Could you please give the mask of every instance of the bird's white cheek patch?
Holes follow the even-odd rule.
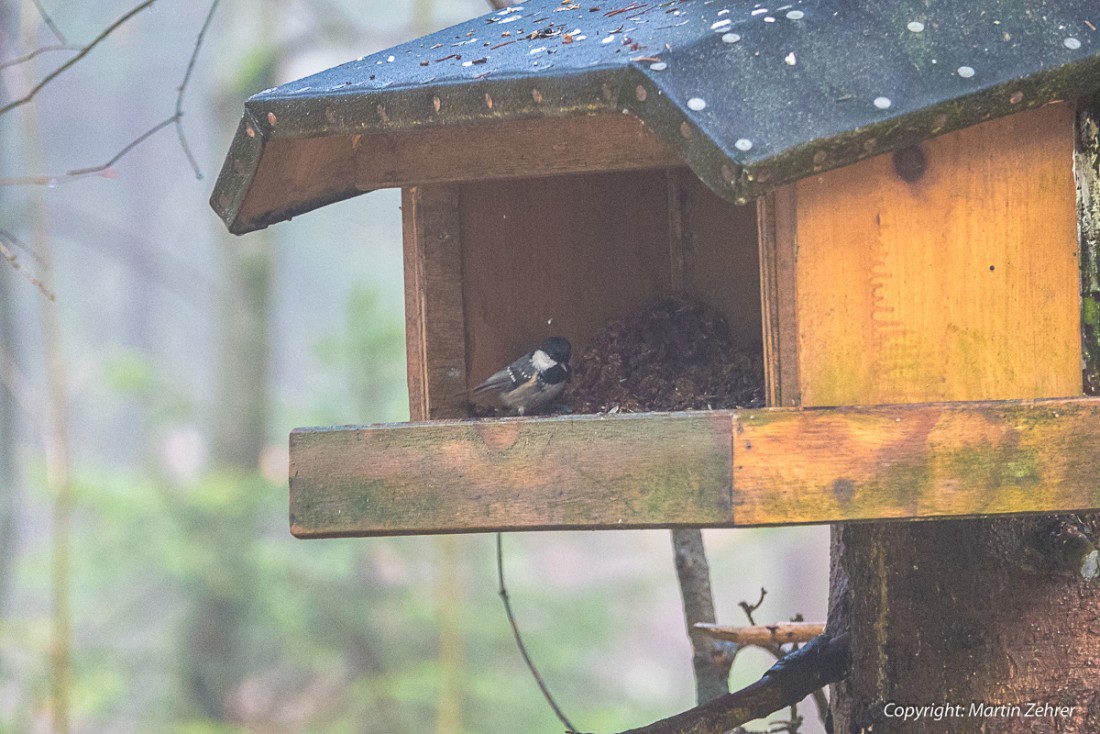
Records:
[[[535,351],[532,357],[532,362],[535,368],[540,372],[545,371],[555,366],[558,363],[543,351],[540,349]]]

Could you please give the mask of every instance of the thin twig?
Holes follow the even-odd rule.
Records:
[[[55,294],[47,288],[43,281],[42,281],[23,268],[16,255],[0,239],[0,254],[15,271],[37,289],[50,301],[55,301]]]
[[[140,135],[129,143],[104,164],[91,167],[69,170],[64,176],[53,179],[54,184],[66,182],[80,178],[98,174],[103,174],[119,160],[136,147],[157,132],[177,121],[178,117],[174,115],[158,123],[148,130]]]
[[[94,166],[70,170],[63,174],[51,176],[30,176],[14,178],[0,179],[0,186],[27,185],[38,185],[57,186],[92,176],[112,177],[111,168],[120,160],[135,148],[161,130],[171,125],[175,125],[180,145],[197,179],[202,180],[204,175],[188,142],[182,126],[184,96],[190,81],[202,43],[209,28],[220,0],[212,0],[211,4],[198,34],[182,80],[178,87],[174,114],[156,124],[134,139],[103,164]],[[156,0],[148,0],[147,5]]]
[[[761,586],[760,595],[756,603],[751,605],[744,601],[739,602],[739,606],[741,607],[748,619],[750,625],[756,625],[752,614],[763,605],[767,592],[765,588]]]
[[[543,695],[559,720],[570,732],[576,732],[577,730],[568,719],[557,704],[528,653],[524,644],[513,613],[505,583],[503,567],[502,533],[496,533],[497,564],[499,587],[499,592],[520,653],[524,661],[535,680]]]
[[[197,179],[201,180],[203,175],[195,157],[187,141],[182,125],[184,95],[190,80],[204,38],[210,26],[220,0],[212,0],[204,21],[197,36],[183,79],[178,88],[174,119],[180,145],[192,167]]]
[[[4,240],[12,250],[17,249],[27,254],[35,261],[38,266],[43,267],[45,266],[44,258],[36,252],[28,245],[7,230],[0,229],[0,240]]]
[[[32,0],[32,1],[43,21],[61,44],[69,44],[66,38],[52,18],[42,5],[40,0]]]
[[[55,44],[40,47],[28,53],[5,62],[0,63],[0,70],[26,63],[41,54],[45,53],[63,51],[79,51],[81,47],[68,44]]]
[[[105,28],[99,35],[81,49],[78,53],[48,74],[23,97],[13,101],[0,108],[0,116],[29,102],[45,87],[64,72],[73,66],[116,30],[140,12],[154,4],[157,0],[146,0],[136,6]]]
[[[750,625],[755,625],[753,614],[763,605],[767,592],[765,588],[761,587],[759,599],[752,605],[742,600],[739,604],[748,619]],[[827,716],[828,703],[821,690],[815,690],[810,693],[813,697],[821,719],[824,723]],[[785,656],[779,642],[774,643],[758,643],[757,646],[769,652],[779,661],[783,660]],[[797,712],[797,701],[791,704],[791,724],[797,729],[801,720]],[[804,622],[799,614],[792,622],[800,623]],[[786,655],[793,655],[797,650],[797,643],[794,644],[795,650]]]
[[[0,178],[0,187],[7,186],[44,186],[51,187],[72,182],[84,178],[95,176],[107,178],[113,177],[113,173],[97,167],[89,172],[77,175],[71,173],[49,176],[42,175],[5,178]]]

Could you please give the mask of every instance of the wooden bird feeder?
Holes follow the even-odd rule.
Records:
[[[294,430],[290,438],[291,525],[295,535],[317,537],[561,528],[720,527],[1100,509],[1100,401],[1087,396],[1097,385],[1100,220],[1098,115],[1087,96],[1100,89],[1100,18],[1092,1],[1012,2],[805,0],[770,11],[745,2],[530,1],[259,94],[249,100],[211,201],[233,233],[245,233],[377,188],[402,187],[407,340],[412,423]],[[722,311],[738,343],[764,351],[768,409],[468,420],[464,391],[551,333],[566,335],[580,353],[599,327],[660,295],[681,291]]]

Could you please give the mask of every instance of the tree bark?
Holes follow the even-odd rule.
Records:
[[[834,688],[833,715],[835,732],[1036,732],[1100,732],[1100,584],[1083,576],[1046,549],[1055,524],[1048,517],[887,524],[881,523],[841,526],[834,531],[834,571],[840,583],[834,583],[832,632],[850,629],[852,666],[849,678]],[[921,720],[903,719],[898,705],[920,706],[945,704],[938,714],[929,709]],[[1032,703],[1062,709],[1051,716],[1027,717]],[[1095,514],[1080,524],[1093,538],[1100,529],[1100,520]]]
[[[735,644],[714,639],[703,630],[695,627],[697,623],[714,624],[715,616],[709,569],[700,529],[673,529],[672,534],[676,570],[681,591],[686,625],[693,651],[693,666],[696,683],[697,703],[703,704],[729,693],[728,682],[729,671],[738,648]]]

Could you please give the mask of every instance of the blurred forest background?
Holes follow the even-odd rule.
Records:
[[[206,203],[247,95],[488,11],[486,0],[235,0],[218,6],[183,100],[183,126],[203,178],[198,180],[170,124],[100,173],[71,176],[65,172],[100,165],[175,111],[177,91],[210,6],[205,2],[158,0],[136,14],[27,103],[0,114],[0,424],[0,732],[561,732],[518,655],[497,594],[492,536],[296,541],[287,533],[287,434],[295,426],[406,420],[399,192],[379,191],[239,239],[229,235]],[[662,531],[517,534],[504,539],[510,593],[530,650],[567,715],[585,731],[611,731],[640,725],[693,706],[693,680],[668,532]],[[706,531],[720,622],[745,623],[737,602],[769,592],[757,622],[825,618],[827,530]],[[0,109],[27,94],[39,81],[132,8],[139,0],[0,0]],[[734,665],[732,686],[750,683],[772,662],[764,652],[748,651]],[[37,48],[67,46],[14,64]]]

